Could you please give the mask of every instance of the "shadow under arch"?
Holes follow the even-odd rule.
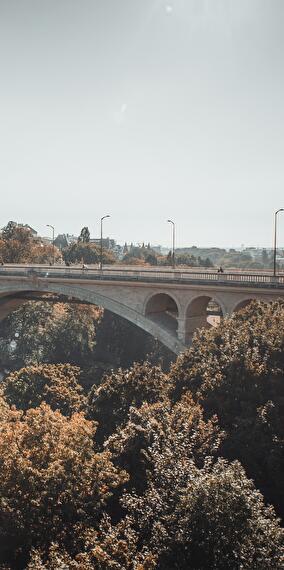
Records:
[[[152,322],[156,323],[161,327],[177,337],[179,311],[177,303],[173,296],[166,293],[161,292],[159,293],[155,293],[148,297],[144,310],[145,317],[150,319]]]
[[[213,326],[217,326],[226,313],[226,310],[222,302],[215,296],[204,295],[200,295],[190,300],[186,310],[186,342],[189,343],[193,335],[196,330],[202,328],[209,328]]]
[[[22,283],[17,286],[1,288],[0,295],[0,321],[23,304],[27,302],[27,299],[21,298],[20,294],[24,292],[27,293],[35,294],[40,301],[41,295],[52,293],[62,295],[66,298],[66,302],[71,298],[79,300],[102,307],[129,321],[151,335],[172,351],[173,353],[178,354],[186,348],[180,340],[173,333],[172,329],[168,330],[164,328],[158,323],[120,302],[96,292],[88,290],[79,286],[50,283],[33,286],[31,283],[27,284]]]
[[[253,298],[247,298],[249,299],[245,299],[237,303],[232,312],[233,313],[235,313],[240,311],[250,305],[255,299]]]

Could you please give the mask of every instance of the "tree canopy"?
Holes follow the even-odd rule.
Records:
[[[88,525],[95,525],[113,490],[127,479],[126,474],[114,468],[108,452],[98,453],[93,448],[95,425],[80,414],[75,414],[70,418],[66,418],[58,411],[53,411],[44,403],[38,408],[29,410],[25,413],[13,410],[0,423],[0,562],[8,561],[17,564],[17,560],[24,560],[31,547],[39,546],[60,539],[66,543],[75,524]]]
[[[72,244],[66,248],[62,252],[65,263],[74,264],[79,264],[83,262],[87,264],[98,264],[100,261],[100,248],[98,245],[85,241],[85,235],[84,239],[79,239],[77,243]],[[111,251],[104,248],[103,251],[103,264],[111,264],[115,263],[115,256]]]
[[[80,233],[80,235],[78,239],[78,242],[86,243],[90,242],[90,232],[88,228],[89,227],[83,227]]]
[[[85,399],[83,395],[83,389],[79,382],[80,368],[66,364],[58,364],[56,365],[46,364],[44,365],[33,365],[12,373],[6,377],[0,385],[0,392],[5,400],[9,405],[25,411],[29,409],[38,407],[43,402],[47,403],[53,410],[60,410],[64,415],[69,416],[82,410],[85,404]]]
[[[116,427],[127,421],[129,410],[131,406],[140,406],[145,402],[151,403],[159,401],[168,390],[168,379],[159,366],[152,366],[148,361],[142,364],[136,363],[127,372],[120,369],[109,375],[105,376],[99,386],[94,386],[90,391],[88,399],[87,408],[88,417],[99,423],[98,434],[98,438],[106,438],[114,431]]]
[[[221,426],[228,434],[222,450],[226,457],[239,459],[249,473],[255,480],[267,499],[277,507],[279,513],[284,514],[284,486],[282,474],[284,469],[284,428],[283,424],[284,406],[284,385],[283,381],[284,363],[284,306],[282,302],[268,304],[255,301],[248,307],[222,323],[218,328],[200,332],[195,336],[192,347],[178,358],[171,371],[170,375],[174,386],[173,395],[174,400],[178,400],[183,393],[190,391],[196,401],[203,406],[208,417],[216,413]]]
[[[3,368],[18,369],[33,363],[62,363],[66,362],[77,365],[87,365],[92,358],[95,342],[97,327],[102,315],[102,310],[94,306],[88,305],[61,303],[51,303],[42,301],[24,303],[19,309],[12,312],[0,325],[0,360]]]
[[[54,250],[52,244],[45,243],[37,237],[34,237],[30,228],[12,221],[10,221],[2,230],[0,242],[0,258],[3,263],[51,263],[53,260],[53,251],[54,251],[56,260],[61,259],[61,255],[58,249],[55,246]]]
[[[10,358],[18,351],[14,365],[29,354],[29,364],[7,375],[0,384],[0,569],[7,570],[110,570],[251,570],[279,569],[284,567],[284,533],[271,502],[280,515],[283,511],[283,425],[284,303],[255,303],[222,323],[215,329],[199,331],[194,338],[192,346],[176,360],[168,373],[148,361],[134,364],[127,370],[112,370],[94,384],[86,398],[80,385],[81,371],[74,363],[77,347],[83,346],[76,356],[84,366],[93,350],[95,326],[89,307],[82,307],[82,321],[76,321],[78,306],[35,304],[35,313],[27,306],[27,314],[16,312],[14,327],[3,324],[1,342],[13,343]],[[39,359],[47,358],[55,360],[49,364]],[[64,363],[56,362],[59,354]]]

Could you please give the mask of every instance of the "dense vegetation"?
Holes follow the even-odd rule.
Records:
[[[63,251],[63,258],[66,264],[79,264],[83,262],[87,264],[98,264],[100,261],[100,248],[96,245],[88,242],[84,242],[79,239],[77,243],[74,243],[67,247]],[[102,259],[104,264],[112,264],[115,262],[115,258],[112,252],[103,249],[103,254]]]
[[[190,247],[177,249],[177,256],[185,256],[189,257],[192,256],[197,259],[202,260],[200,265],[209,259],[211,265],[216,266],[221,266],[225,268],[233,268],[257,270],[262,269],[273,269],[273,252],[265,249],[260,250],[255,248],[247,249],[240,251],[232,248],[228,250],[216,247],[204,248],[194,246]]]
[[[98,374],[95,365],[98,338],[104,317],[101,310],[85,306],[31,302],[25,304],[2,322],[0,329],[0,354],[4,376],[0,386],[0,565],[4,569],[52,570],[64,569],[135,570],[212,570],[254,570],[281,569],[284,563],[284,533],[279,519],[284,513],[284,431],[283,426],[284,306],[280,303],[256,303],[225,321],[216,329],[200,331],[189,349],[174,362],[167,373],[155,360],[135,363],[127,370],[118,368]]]
[[[222,324],[219,328],[209,332],[203,331],[195,338],[193,348],[179,358],[172,368],[170,375],[174,385],[173,394],[174,400],[179,399],[184,392],[190,391],[196,402],[200,403],[209,418],[213,414],[217,414],[220,425],[226,432],[227,436],[222,447],[222,452],[226,457],[239,459],[246,469],[248,474],[254,479],[268,500],[274,503],[279,513],[284,517],[284,482],[283,478],[284,466],[284,381],[283,377],[284,361],[284,333],[283,328],[284,308],[282,303],[263,304],[254,302],[249,307]]]
[[[172,251],[170,250],[166,256],[159,254],[148,244],[146,247],[144,243],[139,246],[133,246],[132,243],[129,247],[125,244],[124,248],[124,253],[122,263],[129,265],[140,265],[165,266],[173,264]],[[212,261],[207,257],[203,258],[192,254],[176,252],[175,257],[175,264],[178,266],[201,267],[213,267]]]

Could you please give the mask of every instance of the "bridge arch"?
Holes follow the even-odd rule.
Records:
[[[148,319],[169,331],[174,335],[177,336],[178,324],[178,320],[180,313],[179,303],[175,296],[169,293],[161,292],[152,293],[148,296],[144,305],[143,315]]]
[[[167,330],[166,328],[162,327],[160,323],[153,320],[132,308],[127,306],[123,303],[95,291],[76,285],[49,283],[44,284],[42,283],[38,284],[24,283],[14,286],[1,287],[0,294],[0,319],[6,317],[11,312],[27,301],[25,299],[19,300],[18,294],[25,292],[33,293],[37,295],[51,293],[62,295],[68,298],[73,298],[99,306],[124,318],[142,329],[158,340],[173,352],[177,354],[184,350],[185,346],[173,333],[172,329]]]
[[[211,309],[212,312],[215,308],[218,315],[222,318],[227,314],[227,310],[223,302],[220,298],[215,295],[211,295],[205,294],[201,295],[199,294],[190,300],[187,306],[185,316],[186,314],[186,321],[185,334],[186,342],[189,342],[193,334],[197,329],[204,328],[208,328],[213,325],[213,321],[209,319],[210,312],[210,303],[214,306]]]
[[[249,297],[251,298],[242,299],[244,300],[238,302],[235,306],[232,311],[232,313],[235,313],[245,308],[252,302],[255,300],[253,297]]]

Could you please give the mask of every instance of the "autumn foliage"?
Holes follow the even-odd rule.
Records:
[[[27,226],[23,226],[11,221],[2,230],[0,242],[0,258],[3,263],[49,263],[53,262],[53,255],[57,261],[61,258],[61,254],[57,248],[53,248],[52,244],[45,243],[33,236],[32,231]]]
[[[0,392],[8,404],[25,411],[31,408],[36,408],[43,402],[47,403],[53,410],[60,410],[64,415],[69,416],[82,410],[85,404],[85,399],[83,395],[83,389],[78,380],[80,372],[80,368],[66,364],[51,365],[50,363],[43,365],[35,365],[23,368],[16,372],[10,374],[0,385]]]
[[[64,353],[71,362],[72,344],[79,349],[82,334],[81,361],[88,360],[94,338],[94,332],[87,314],[83,314],[77,335],[68,340],[72,312],[60,305],[51,311],[45,305],[38,308],[38,315],[27,312],[31,330],[39,332],[40,342],[31,341],[28,364],[10,373],[0,382],[0,570],[189,570],[279,570],[284,567],[284,533],[277,515],[283,513],[283,420],[284,308],[281,303],[256,304],[225,321],[215,330],[200,331],[195,338],[192,347],[176,360],[169,374],[149,362],[134,363],[129,370],[115,370],[105,375],[99,384],[94,385],[87,396],[82,389],[80,368],[64,361]],[[19,317],[14,329],[20,332],[15,350],[19,359],[23,361],[29,335]],[[52,359],[58,350],[57,342],[61,344],[62,363]]]
[[[112,463],[109,452],[97,453],[93,446],[94,424],[86,420],[83,415],[75,414],[70,418],[66,418],[58,411],[53,411],[45,404],[41,404],[39,408],[27,410],[26,414],[13,410],[0,422],[0,557],[2,561],[24,557],[31,547],[44,544],[60,537],[63,542],[67,541],[73,526],[79,523],[86,525],[95,524],[113,489],[122,484],[128,478],[125,473],[116,469]]]

